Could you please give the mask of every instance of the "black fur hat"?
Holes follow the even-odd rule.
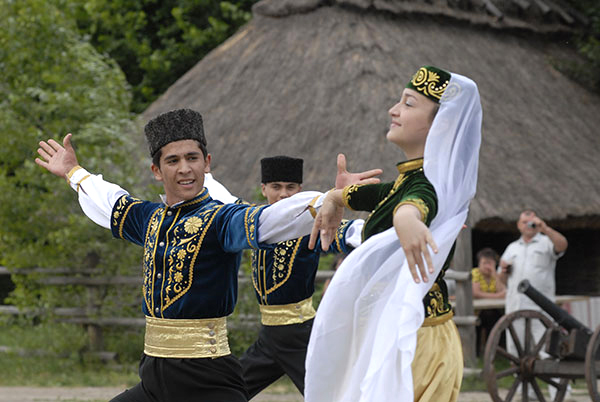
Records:
[[[261,182],[265,184],[271,182],[287,182],[302,183],[303,175],[303,160],[301,159],[284,156],[275,156],[261,159]]]
[[[196,140],[206,149],[206,141],[203,128],[203,120],[201,114],[191,109],[177,109],[159,115],[148,122],[144,129],[145,134],[149,147],[151,158],[164,146],[175,141],[191,139]]]

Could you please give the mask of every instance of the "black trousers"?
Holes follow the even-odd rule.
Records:
[[[113,398],[110,402],[180,402],[184,401],[213,402],[247,402],[248,398],[242,376],[241,366],[237,358],[231,355],[221,357],[213,359],[209,358],[182,359],[160,358],[144,355],[140,363],[139,372],[141,382]]]
[[[314,319],[302,323],[280,326],[261,326],[257,341],[251,345],[240,359],[247,388],[250,399],[285,374],[289,376],[302,395],[304,390],[305,362],[308,342]]]

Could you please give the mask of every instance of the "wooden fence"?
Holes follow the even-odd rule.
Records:
[[[82,325],[86,328],[90,343],[90,349],[102,356],[104,347],[103,327],[114,326],[142,327],[146,324],[144,317],[99,317],[99,309],[98,304],[100,288],[117,285],[122,286],[142,287],[142,276],[116,276],[112,277],[92,276],[98,274],[98,270],[80,270],[74,271],[67,269],[45,269],[41,268],[23,269],[12,272],[5,267],[0,267],[0,275],[16,275],[36,273],[45,274],[41,282],[45,285],[54,286],[77,285],[86,287],[87,303],[85,307],[57,307],[52,310],[53,314],[57,317],[57,321]],[[473,304],[456,303],[454,320],[458,327],[469,328],[473,334],[477,319],[473,312]],[[457,271],[449,270],[446,275],[447,279],[456,281],[456,291],[457,295],[471,294],[471,278],[470,271]],[[0,305],[0,314],[9,314],[13,315],[42,313],[32,309],[22,310],[12,305]],[[259,316],[254,314],[238,315],[239,320],[244,327],[259,325]],[[335,271],[327,270],[319,270],[315,282],[320,283],[332,278]],[[250,280],[249,276],[240,273],[238,280],[240,285],[248,284]],[[235,323],[228,322],[229,329],[236,330]],[[472,362],[475,357],[465,356],[465,362]]]

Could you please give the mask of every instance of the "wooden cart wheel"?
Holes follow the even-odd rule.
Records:
[[[494,402],[512,402],[521,384],[521,393],[522,401],[529,402],[528,392],[533,391],[539,401],[545,402],[549,399],[543,395],[541,389],[536,380],[540,380],[557,388],[553,402],[560,402],[564,399],[568,384],[568,379],[562,379],[558,382],[546,376],[542,376],[534,374],[534,363],[542,357],[538,354],[545,349],[546,344],[549,340],[548,334],[555,326],[552,320],[540,312],[531,310],[520,310],[504,316],[497,322],[491,331],[485,347],[483,372],[489,394]],[[545,329],[545,333],[537,343],[533,340],[532,327],[533,322],[541,322]],[[514,341],[517,351],[517,355],[511,354],[500,343],[504,333]],[[507,377],[511,383],[506,394],[501,396],[498,389],[498,381]],[[517,320],[524,320],[524,333],[518,335],[514,325]],[[505,367],[497,370],[496,366]],[[524,338],[524,342],[519,341]]]
[[[600,396],[598,393],[598,387],[597,383],[600,372],[600,359],[598,354],[600,343],[600,326],[598,326],[592,336],[587,346],[585,361],[585,376],[590,397],[593,402],[600,402]]]

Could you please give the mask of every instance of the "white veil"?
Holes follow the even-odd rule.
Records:
[[[434,187],[438,198],[438,214],[429,226],[439,250],[437,254],[431,253],[435,269],[428,282],[416,284],[410,275],[403,251],[393,228],[372,237],[352,252],[344,261],[336,273],[318,309],[311,335],[307,354],[305,396],[307,402],[365,401],[413,401],[413,384],[411,366],[416,346],[416,334],[424,319],[423,299],[440,271],[467,217],[469,203],[475,194],[481,133],[482,112],[476,83],[466,77],[451,73],[451,79],[440,101],[440,107],[428,135],[424,153],[424,172]]]

